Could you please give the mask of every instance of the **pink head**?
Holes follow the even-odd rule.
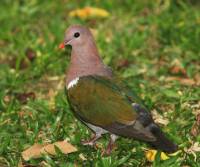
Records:
[[[83,26],[77,25],[72,25],[74,26],[70,26],[65,32],[64,45],[71,45],[73,48],[73,46],[80,47],[84,45],[86,45],[90,42],[94,42],[92,35],[88,28],[87,28]]]
[[[99,75],[110,75],[111,73],[109,69],[104,65],[100,57],[93,37],[92,34],[89,29],[83,26],[77,25],[72,25],[74,26],[70,26],[65,32],[65,35],[63,45],[62,43],[61,48],[64,48],[64,46],[68,45],[72,46],[70,65],[68,70],[67,81],[68,82],[76,77],[79,77],[85,75],[90,75],[94,74]]]

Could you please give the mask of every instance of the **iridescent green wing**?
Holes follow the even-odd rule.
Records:
[[[141,123],[135,120],[138,118],[138,112],[132,107],[133,100],[127,94],[127,92],[116,83],[112,80],[99,76],[87,76],[79,78],[78,83],[73,87],[68,90],[68,98],[71,105],[76,115],[85,122],[91,123],[91,124],[102,127],[117,134],[119,134],[130,137],[142,138],[143,137],[150,140],[154,137],[147,131],[144,128]]]
[[[81,77],[79,80],[77,85],[68,90],[69,102],[70,100],[71,105],[75,107],[79,115],[94,124],[101,125],[108,125],[114,122],[125,123],[123,124],[128,124],[132,122],[136,119],[137,115],[137,113],[133,111],[131,104],[128,99],[120,90],[118,86],[114,84],[108,79],[104,79],[103,77],[95,76],[88,76],[86,77]]]

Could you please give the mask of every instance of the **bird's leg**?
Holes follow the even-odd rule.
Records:
[[[119,136],[117,136],[113,134],[111,134],[110,137],[110,139],[106,149],[103,151],[103,155],[110,155],[115,145],[115,142],[118,137]]]
[[[87,145],[94,146],[96,142],[101,136],[101,134],[97,133],[95,134],[94,134],[92,138],[88,140],[84,141],[81,141],[81,142],[83,145]]]

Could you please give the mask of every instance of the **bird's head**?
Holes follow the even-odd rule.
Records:
[[[87,42],[92,40],[92,35],[88,28],[87,28],[83,26],[77,25],[72,25],[74,26],[70,26],[65,32],[64,42],[60,45],[60,48],[64,48],[67,45],[79,47],[86,44]]]

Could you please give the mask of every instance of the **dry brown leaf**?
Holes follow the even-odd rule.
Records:
[[[183,68],[179,66],[173,66],[170,68],[170,72],[173,74],[181,74],[186,76],[186,70]]]
[[[56,155],[55,146],[59,148],[62,153],[67,154],[77,151],[77,149],[66,141],[58,141],[60,142],[56,142],[52,144],[49,144],[45,146],[41,149],[41,153],[48,153],[52,155]]]
[[[22,156],[25,161],[27,161],[33,158],[37,158],[41,157],[41,149],[42,149],[44,145],[39,144],[35,144],[26,150],[22,152]]]
[[[188,148],[185,148],[184,151],[189,154],[192,154],[194,156],[195,162],[197,158],[197,157],[196,153],[199,152],[200,152],[200,146],[199,142],[196,142],[192,144],[190,148],[186,149]]]
[[[56,155],[55,146],[59,148],[62,153],[67,154],[74,152],[78,151],[77,150],[75,147],[66,141],[58,141],[60,142],[56,142],[52,144],[43,145],[39,144],[35,144],[26,150],[22,152],[22,155],[23,159],[27,161],[33,158],[39,158],[44,154]]]
[[[179,59],[174,59],[171,64],[170,72],[173,74],[180,74],[186,76],[187,76],[186,70],[184,68],[182,64]]]
[[[197,85],[197,82],[193,79],[188,78],[174,77],[166,77],[165,80],[167,82],[175,81],[179,81],[180,83],[180,84],[188,86]]]
[[[157,123],[163,125],[167,125],[169,122],[169,120],[160,114],[154,109],[153,111],[152,109],[152,113],[151,111],[154,121]]]

